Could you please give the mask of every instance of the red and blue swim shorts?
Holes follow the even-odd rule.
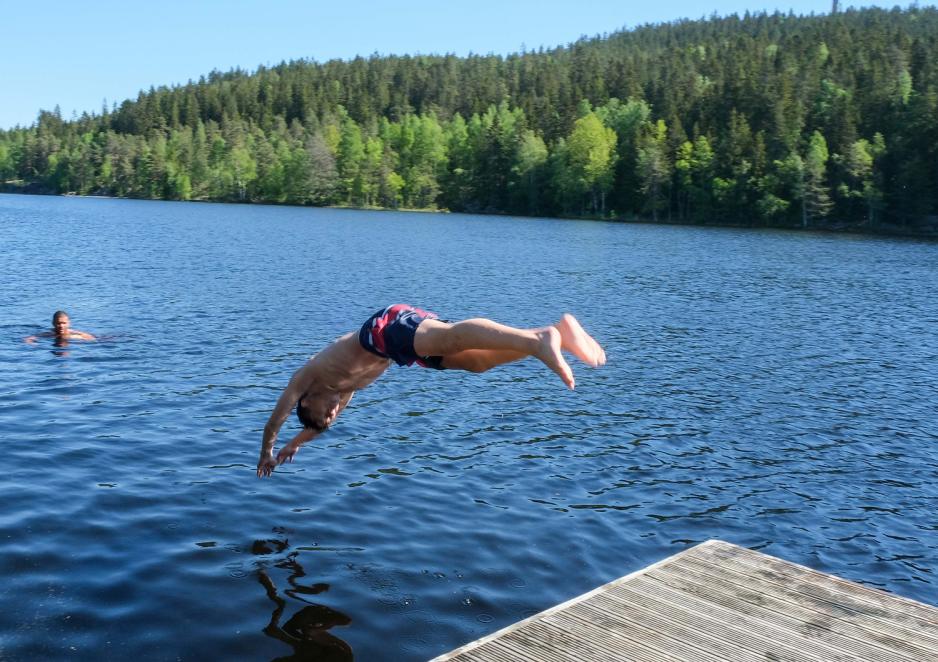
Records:
[[[441,356],[417,356],[414,347],[414,338],[418,325],[426,319],[440,319],[436,314],[405,304],[395,304],[377,311],[363,325],[359,333],[359,341],[364,349],[383,358],[389,358],[399,365],[408,366],[416,363],[424,368],[444,369]]]

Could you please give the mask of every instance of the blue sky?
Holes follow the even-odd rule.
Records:
[[[215,69],[226,71],[237,66],[251,71],[259,65],[303,58],[320,61],[373,54],[496,53],[567,44],[584,35],[590,36],[651,23],[752,11],[793,11],[797,14],[828,13],[831,0],[738,1],[734,0],[658,0],[650,3],[623,0],[410,0],[345,2],[309,0],[167,0],[146,3],[121,0],[22,2],[4,2],[0,15],[0,129],[33,124],[39,110],[59,106],[66,120],[75,112],[100,112],[104,98],[109,104],[136,97],[139,90],[161,85],[183,84]],[[841,1],[841,7],[892,6],[897,3]]]

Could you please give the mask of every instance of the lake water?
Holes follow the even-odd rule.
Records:
[[[709,538],[719,538],[928,603],[938,602],[938,244],[921,241],[799,233],[447,215],[0,195],[0,419],[5,473],[0,485],[0,660],[269,660],[425,660]],[[483,316],[519,326],[542,325],[571,310],[606,347],[609,363],[596,371],[575,363],[577,390],[569,393],[554,375],[530,359],[481,375],[395,367],[356,398],[334,427],[266,481],[254,476],[262,427],[292,372],[328,341],[357,327],[379,306],[400,301],[429,308],[449,319]],[[51,312],[67,309],[74,327],[104,336],[101,342],[26,345],[22,337],[49,327]],[[291,417],[281,437],[297,429]]]

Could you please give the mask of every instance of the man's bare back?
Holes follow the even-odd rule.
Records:
[[[605,352],[572,315],[566,314],[554,325],[530,329],[518,329],[480,318],[467,320],[453,324],[440,321],[434,314],[402,303],[377,311],[358,331],[344,335],[313,357],[294,374],[279,399],[264,429],[260,457],[257,468],[257,477],[270,476],[276,466],[293,459],[300,447],[327,429],[345,408],[355,392],[369,385],[389,367],[392,360],[400,365],[418,364],[425,367],[483,372],[502,364],[533,356],[550,368],[573,390],[575,384],[573,374],[563,355],[564,351],[572,353],[588,365],[596,367],[605,364]],[[278,434],[294,406],[304,428],[274,456],[273,450]]]

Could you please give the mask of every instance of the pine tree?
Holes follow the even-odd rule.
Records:
[[[805,208],[804,226],[807,227],[808,221],[815,219],[823,219],[831,213],[832,205],[826,181],[827,165],[829,157],[826,140],[820,132],[814,131],[810,139],[806,155],[804,159],[804,187],[803,191]]]
[[[637,169],[641,179],[641,190],[646,196],[646,209],[651,211],[653,220],[658,221],[658,212],[667,206],[668,197],[664,190],[670,180],[672,168],[667,151],[667,125],[663,120],[659,120],[647,128],[639,143],[637,163]]]

